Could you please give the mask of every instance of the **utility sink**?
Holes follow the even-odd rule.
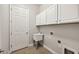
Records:
[[[36,33],[38,34],[33,34],[33,40],[38,41],[39,41],[43,40],[44,34],[40,33]]]

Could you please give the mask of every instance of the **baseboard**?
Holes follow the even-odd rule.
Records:
[[[0,54],[10,54],[10,51],[9,50],[5,50],[5,51]]]
[[[29,44],[28,47],[34,46],[33,45],[33,44]]]
[[[12,51],[7,51],[7,54],[10,54],[11,52]]]
[[[58,54],[56,52],[47,46],[46,45],[42,45],[53,54]]]

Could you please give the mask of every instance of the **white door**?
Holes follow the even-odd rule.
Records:
[[[47,9],[47,24],[56,24],[57,22],[57,5],[55,5],[57,4],[53,5]]]
[[[59,10],[58,8],[58,10],[59,14],[58,12],[59,16],[58,14],[59,18],[59,21],[63,22],[71,20],[72,22],[75,18],[76,20],[79,16],[79,11],[78,13],[79,9],[79,5],[75,4],[62,4],[58,5]]]
[[[11,26],[10,30],[11,28],[10,33],[11,34],[10,37],[11,41],[10,39],[11,44],[10,42],[11,47],[11,51],[14,51],[22,48],[27,47],[28,41],[28,34],[29,36],[28,31],[28,24],[29,22],[28,21],[29,17],[28,19],[29,15],[29,10],[27,9],[22,8],[14,6],[11,6]]]

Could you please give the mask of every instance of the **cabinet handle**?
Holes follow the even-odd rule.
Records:
[[[61,44],[61,42],[62,41],[58,40],[58,43]]]

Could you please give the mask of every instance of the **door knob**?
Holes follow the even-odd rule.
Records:
[[[25,33],[28,34],[28,32]]]

